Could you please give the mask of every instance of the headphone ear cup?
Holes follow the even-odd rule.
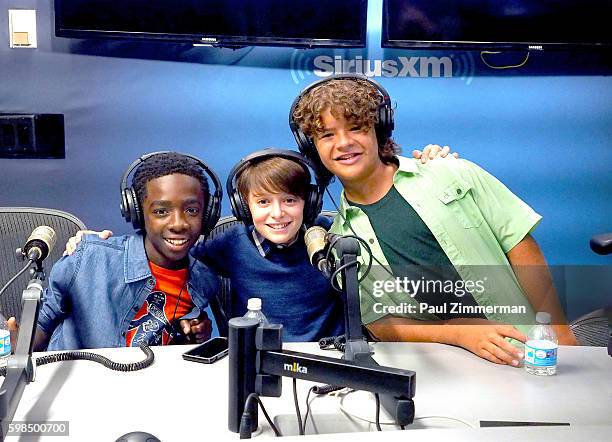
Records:
[[[391,137],[394,126],[393,113],[393,109],[388,104],[384,103],[379,107],[378,114],[378,118],[377,131],[384,140],[385,141]]]
[[[291,128],[299,150],[303,155],[310,159],[311,159],[316,152],[316,148],[314,144],[312,139],[306,135],[296,123],[292,123]]]
[[[248,224],[252,224],[252,218],[248,204],[245,202],[241,194],[237,191],[236,192],[238,199],[238,211],[240,214],[240,218],[244,223]]]
[[[127,210],[129,211],[129,219],[133,225],[134,229],[138,230],[144,228],[144,224],[143,215],[140,207],[138,201],[136,194],[132,187],[126,189]]]
[[[202,218],[201,233],[202,235],[207,236],[210,231],[210,223],[212,216],[212,211],[214,203],[212,195],[208,194],[208,203],[206,206],[204,214]]]
[[[212,202],[210,212],[210,217],[208,220],[208,228],[206,234],[207,235],[213,230],[220,218],[221,208],[221,198],[216,194],[212,196]]]
[[[323,193],[320,190],[318,186],[314,185],[310,185],[310,189],[307,195],[304,208],[304,217],[303,222],[310,226],[314,225],[317,217],[320,213],[322,208]]]
[[[235,188],[232,193],[229,195],[230,203],[233,215],[236,217],[237,221],[240,221],[248,224],[252,223],[250,211],[247,205],[238,191]]]
[[[220,217],[220,199],[215,195],[209,195],[209,202],[205,216],[203,219],[202,228],[202,234],[207,237],[216,225]]]
[[[301,153],[309,160],[310,160],[315,171],[319,178],[323,181],[329,183],[333,177],[333,174],[323,165],[315,145],[314,140],[306,135],[305,133],[298,129],[294,134],[296,139],[298,142],[298,147]]]
[[[238,205],[241,203],[237,200],[236,193],[237,192],[230,192],[228,189],[228,195],[230,203],[232,214],[236,217],[237,221],[242,221],[242,219]]]
[[[125,188],[121,192],[121,197],[120,208],[121,214],[125,221],[129,222],[131,221],[129,208],[128,207],[128,193]]]

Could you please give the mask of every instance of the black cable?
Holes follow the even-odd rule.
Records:
[[[30,267],[34,261],[35,260],[30,259],[26,265],[14,276],[0,289],[0,296],[4,293],[7,288],[20,276]]]
[[[179,305],[182,293],[185,287],[188,283],[189,278],[194,266],[198,262],[195,258],[188,270],[186,277],[182,285],[178,295],[171,321],[170,319],[168,323],[168,329],[169,333],[172,338],[172,341],[176,340],[180,341],[181,336],[178,334],[174,335],[173,323],[175,319],[177,310]],[[186,339],[188,342],[190,340]],[[180,330],[180,323],[179,328]],[[165,317],[165,311],[164,314]]]
[[[344,238],[352,238],[356,239],[365,250],[370,259],[368,260],[368,264],[365,271],[363,275],[359,280],[359,282],[363,281],[369,273],[371,269],[373,258],[375,259],[371,250],[371,249],[365,240],[360,237],[356,235],[342,235],[333,239],[330,243],[327,249],[325,256],[325,262],[330,262],[329,260],[331,252],[335,247],[338,241]],[[357,261],[358,267],[358,271],[361,265],[362,264]]]
[[[306,412],[303,423],[303,427],[305,432],[308,417],[311,413],[310,412],[310,397],[311,393],[318,395],[325,395],[335,391],[341,390],[346,387],[330,385],[320,385],[318,386],[314,386],[309,389],[306,399]]]
[[[280,432],[269,416],[262,402],[257,393],[250,393],[245,402],[244,412],[241,418],[240,427],[239,431],[241,439],[247,438],[251,438],[251,404],[254,399],[261,408],[264,415],[268,423],[274,431],[276,437],[280,437],[282,436]],[[257,411],[255,408],[255,412]]]
[[[335,349],[343,353],[345,352],[346,344],[346,335],[340,335],[334,339],[333,345]]]
[[[348,220],[343,216],[339,208],[329,190],[327,187],[326,191],[332,202],[332,203],[336,209],[337,213],[348,226],[355,236],[359,238],[359,237]],[[375,261],[388,273],[393,277],[395,277],[395,275],[388,269],[372,254],[371,253],[371,258]]]
[[[376,414],[375,419],[376,427],[378,431],[382,431],[382,429],[380,425],[380,398],[378,393],[375,393],[376,409]]]
[[[319,348],[322,350],[326,349],[331,346],[332,346],[334,341],[337,338],[333,336],[329,337],[325,337],[321,338],[318,342]]]
[[[296,411],[296,415],[298,423],[299,431],[299,435],[304,435],[304,427],[302,423],[301,414],[298,401],[297,390],[297,379],[293,377],[293,390],[294,402]]]
[[[327,385],[321,385],[312,387],[312,392],[317,395],[322,395],[329,394],[329,393],[343,389],[345,387],[326,384]]]
[[[346,336],[347,335],[343,334],[335,337],[326,337],[319,340],[318,344],[320,349],[323,350],[330,349],[330,347],[334,347],[334,349],[344,353],[346,345]]]
[[[154,355],[152,351],[146,344],[142,343],[138,347],[147,355],[145,360],[133,363],[121,363],[115,362],[101,355],[89,352],[77,351],[72,351],[53,354],[36,358],[36,365],[39,366],[55,362],[78,360],[88,360],[99,363],[112,370],[117,371],[128,372],[137,371],[149,367],[154,361]],[[6,367],[0,367],[0,376],[6,376]]]
[[[306,399],[306,413],[304,418],[303,425],[302,425],[304,429],[305,432],[308,417],[310,413],[310,396],[312,392],[313,394],[314,389],[318,387],[314,386],[309,389]]]

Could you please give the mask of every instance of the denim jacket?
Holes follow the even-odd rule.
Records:
[[[114,347],[125,347],[125,336],[128,326],[155,286],[155,280],[150,270],[142,235],[133,235],[114,237],[103,241],[95,235],[85,235],[74,254],[60,259],[53,267],[49,279],[49,286],[44,292],[44,297],[37,324],[51,338],[47,350]],[[202,311],[208,304],[208,300],[216,296],[219,286],[218,276],[199,261],[193,265],[193,259],[190,255],[190,271],[187,287],[195,306]]]

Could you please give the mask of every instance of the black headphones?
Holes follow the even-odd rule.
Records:
[[[144,228],[144,217],[135,191],[133,187],[128,187],[127,183],[129,175],[141,164],[153,156],[160,154],[174,153],[170,151],[160,151],[144,155],[134,161],[128,168],[122,177],[120,186],[121,198],[120,208],[122,217],[128,222],[131,222],[135,229],[139,230]],[[222,190],[221,183],[217,175],[202,161],[196,157],[188,154],[178,153],[178,154],[196,161],[205,173],[209,176],[215,187],[214,194],[208,194],[207,203],[202,221],[202,229],[201,233],[206,237],[215,226],[220,216],[222,195]]]
[[[305,199],[303,222],[308,226],[313,225],[322,208],[323,197],[325,188],[328,182],[320,179],[318,172],[313,163],[302,155],[294,151],[281,149],[269,148],[249,154],[238,162],[231,170],[228,177],[226,187],[230,202],[233,214],[238,220],[243,222],[248,225],[252,224],[252,217],[248,205],[244,200],[236,187],[236,178],[244,171],[247,166],[261,161],[270,158],[278,157],[293,161],[301,165],[308,174],[312,176],[308,169],[312,169],[316,184],[310,184]]]
[[[383,146],[391,136],[394,128],[394,121],[393,110],[390,97],[388,93],[380,84],[364,75],[347,73],[334,75],[317,81],[306,87],[295,99],[291,107],[289,115],[289,125],[297,143],[300,151],[304,155],[319,167],[319,173],[324,176],[328,177],[332,175],[323,167],[315,146],[314,140],[305,134],[300,127],[295,121],[293,115],[296,108],[302,97],[318,86],[324,83],[335,80],[363,80],[369,83],[379,91],[383,99],[378,108],[378,121],[375,125],[375,131],[379,146]]]

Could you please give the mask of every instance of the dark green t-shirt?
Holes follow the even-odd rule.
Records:
[[[453,293],[446,290],[436,290],[442,287],[448,287],[461,279],[459,275],[430,230],[410,204],[399,193],[394,186],[383,198],[375,203],[366,205],[358,204],[349,201],[350,205],[360,208],[368,217],[384,255],[388,262],[395,277],[403,278],[405,277],[416,280],[422,279],[432,282],[427,286],[431,289],[418,291],[414,297],[418,302],[425,302],[430,305],[440,306],[454,302],[459,302],[464,305],[477,305],[472,295],[468,293],[458,297]],[[442,319],[448,319],[457,317],[448,308],[446,312],[442,312],[435,314]],[[486,318],[482,314],[469,314],[460,317],[471,317]],[[438,280],[438,284],[432,283]]]

